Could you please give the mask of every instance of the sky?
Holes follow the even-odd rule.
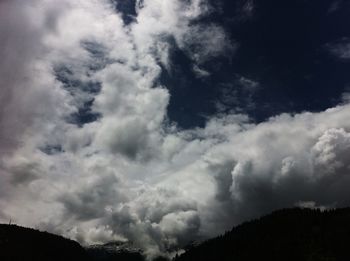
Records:
[[[349,22],[350,6],[349,1],[303,0],[273,1],[269,0],[62,0],[1,0],[0,8],[0,222],[11,222],[63,235],[87,245],[119,240],[132,242],[151,257],[161,253],[170,255],[190,242],[215,236],[242,222],[280,208],[297,206],[330,208],[348,206],[350,202],[350,32]]]

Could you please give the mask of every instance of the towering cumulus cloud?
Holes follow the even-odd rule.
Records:
[[[198,71],[202,63],[235,49],[235,44],[226,36],[223,28],[215,24],[205,24],[200,18],[211,12],[211,6],[203,0],[148,0],[135,2],[135,16],[127,22],[115,7],[115,1],[87,0],[68,1],[40,0],[5,0],[0,2],[0,107],[0,221],[7,222],[11,219],[20,224],[36,227],[65,235],[87,244],[115,240],[129,240],[141,247],[151,256],[161,253],[170,253],[191,241],[215,235],[242,221],[278,208],[310,203],[327,207],[349,205],[350,165],[350,105],[343,104],[319,113],[283,114],[259,124],[252,124],[247,115],[223,114],[209,118],[204,128],[182,130],[168,120],[167,107],[171,97],[167,88],[158,84],[162,69],[172,70],[169,52],[175,45],[183,50]]]

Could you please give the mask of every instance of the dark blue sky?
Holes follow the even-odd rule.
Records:
[[[180,127],[187,128],[204,125],[206,117],[221,112],[235,111],[246,113],[257,123],[267,118],[283,112],[320,111],[339,103],[342,93],[346,91],[350,82],[350,60],[337,57],[331,52],[332,47],[343,41],[348,41],[350,36],[350,1],[312,0],[287,0],[283,1],[261,0],[226,0],[216,1],[212,0],[213,11],[210,15],[203,18],[207,22],[217,24],[224,27],[232,42],[238,46],[235,52],[228,52],[226,56],[208,60],[200,66],[211,74],[207,77],[198,77],[193,71],[193,66],[192,62],[185,52],[173,45],[172,56],[172,68],[170,72],[163,70],[160,82],[169,88],[171,95],[170,104],[168,108],[168,117]],[[132,15],[136,12],[132,7],[136,1],[119,1],[117,7],[124,14],[125,22],[130,23]],[[254,88],[249,88],[245,83],[255,83]]]
[[[229,34],[239,45],[237,51],[231,56],[209,61],[206,65],[212,75],[204,79],[195,78],[186,67],[186,59],[178,55],[173,56],[178,70],[167,83],[171,90],[172,97],[169,108],[169,116],[181,126],[188,127],[204,123],[203,114],[212,114],[216,112],[213,100],[218,99],[223,87],[228,84],[237,85],[236,79],[240,76],[256,81],[259,85],[252,98],[255,106],[245,107],[247,93],[238,91],[237,101],[231,104],[233,110],[239,104],[254,120],[259,121],[282,112],[319,111],[335,104],[350,82],[350,62],[333,57],[327,48],[328,45],[350,35],[349,18],[350,3],[341,3],[337,10],[331,10],[332,1],[305,1],[301,0],[281,1],[262,0],[254,2],[254,8],[251,14],[242,14],[242,1],[223,1],[220,9],[210,17],[211,21],[223,25]]]

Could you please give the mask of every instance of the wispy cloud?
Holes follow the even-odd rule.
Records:
[[[229,113],[227,112],[236,113],[246,113],[251,110],[255,109],[256,106],[253,99],[260,87],[260,84],[256,81],[247,78],[242,76],[236,76],[236,79],[231,83],[221,85],[221,95],[215,102],[216,108],[219,113]]]
[[[329,14],[331,14],[337,11],[338,11],[341,6],[343,2],[342,0],[335,0],[337,1],[333,1],[330,5],[328,11]]]
[[[345,60],[350,59],[350,39],[348,38],[343,38],[338,41],[334,43],[331,43],[326,45],[330,53],[337,57],[337,58]]]

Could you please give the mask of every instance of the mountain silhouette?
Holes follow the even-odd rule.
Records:
[[[305,209],[295,208],[279,210],[258,219],[243,223],[222,235],[206,241],[189,245],[183,254],[175,257],[172,261],[249,261],[253,260],[286,261],[346,261],[350,260],[349,244],[350,240],[350,208],[339,209],[322,211],[318,209]],[[40,231],[15,225],[8,225],[2,224],[0,228],[0,261],[127,261],[142,261],[146,259],[141,250],[134,247],[129,243],[113,242],[102,245],[95,245],[84,248],[74,241],[63,237]],[[154,260],[166,260],[164,257]]]
[[[141,249],[138,249],[127,243],[117,242],[112,242],[101,245],[94,245],[86,247],[85,248],[75,241],[56,235],[29,228],[22,227],[15,225],[0,224],[0,261],[145,261],[146,259]],[[160,261],[165,260],[161,257],[157,257],[154,261]]]
[[[230,231],[221,236],[206,241],[198,245],[191,247],[183,254],[175,258],[174,261],[190,261],[194,260],[203,261],[244,261],[260,260],[279,261],[343,261],[350,260],[350,251],[349,247],[350,239],[350,208],[322,211],[318,209],[304,209],[296,208],[276,211],[271,214],[235,227]]]
[[[0,260],[3,261],[78,261],[91,261],[91,259],[83,248],[77,242],[55,235],[45,232],[41,232],[33,229],[21,227],[16,225],[6,225],[2,224],[0,227]]]

